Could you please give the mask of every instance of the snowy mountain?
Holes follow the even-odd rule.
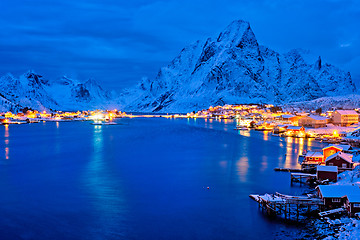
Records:
[[[44,77],[31,71],[30,71],[17,78],[10,74],[8,74],[0,78],[0,96],[1,112],[8,111],[18,111],[21,109],[26,107],[42,111],[47,109],[60,110],[86,110],[100,108],[108,108],[114,105],[111,95],[108,91],[102,89],[100,85],[94,80],[89,80],[83,83],[66,77],[52,81],[44,78]]]
[[[350,74],[322,61],[320,57],[311,60],[311,56],[306,51],[297,49],[284,54],[279,53],[259,44],[248,22],[239,20],[233,22],[215,39],[210,38],[205,41],[198,41],[183,49],[177,57],[167,66],[162,68],[154,80],[144,79],[134,88],[125,90],[121,95],[119,100],[126,111],[184,112],[207,108],[211,105],[242,103],[271,103],[278,104],[283,103],[313,100],[321,97],[351,94],[356,90],[351,78]]]
[[[288,103],[283,106],[282,106],[284,110],[292,111],[315,110],[321,107],[323,111],[332,110],[333,108],[344,109],[353,109],[360,108],[360,95],[358,94],[349,94],[349,95],[329,97],[324,97],[309,101],[298,102]]]

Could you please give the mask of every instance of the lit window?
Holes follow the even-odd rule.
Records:
[[[332,202],[340,202],[342,201],[338,198],[334,198],[333,200],[332,198]]]

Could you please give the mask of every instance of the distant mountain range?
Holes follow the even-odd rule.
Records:
[[[90,80],[83,82],[65,77],[51,81],[32,71],[30,71],[17,78],[10,74],[8,74],[0,78],[0,111],[18,111],[23,108],[27,107],[32,109],[41,110],[84,110],[100,108],[110,108],[113,106],[117,106],[111,93],[102,89],[100,85],[94,80]]]
[[[165,67],[161,68],[155,79],[145,79],[134,87],[123,91],[117,95],[101,88],[99,84],[93,80],[83,82],[65,77],[55,80],[49,80],[31,71],[24,74],[17,78],[10,74],[0,77],[0,112],[10,110],[16,111],[22,108],[27,107],[40,110],[45,109],[68,110],[83,110],[99,108],[116,108],[127,111],[160,112],[187,112],[207,108],[212,105],[217,105],[243,103],[263,103],[284,104],[308,101],[321,98],[326,100],[316,101],[316,105],[346,102],[347,97],[340,97],[341,102],[332,97],[342,96],[355,93],[356,89],[349,73],[329,64],[323,62],[320,57],[312,58],[307,51],[296,49],[284,54],[279,53],[264,46],[259,45],[249,23],[245,21],[240,20],[232,22],[216,39],[209,38],[205,41],[198,41],[186,47]],[[360,99],[358,95],[351,95],[351,106],[357,105],[355,98]],[[296,106],[309,106],[309,101],[308,104]]]

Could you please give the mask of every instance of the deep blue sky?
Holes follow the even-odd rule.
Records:
[[[11,72],[17,75],[32,69],[48,78],[58,77],[65,74],[80,79],[95,78],[105,86],[116,90],[134,85],[144,76],[154,79],[159,68],[174,58],[184,46],[197,40],[215,36],[233,20],[240,19],[249,21],[259,43],[281,52],[287,51],[293,48],[303,48],[322,56],[324,60],[351,72],[353,78],[360,88],[360,1],[356,0],[238,0],[168,0],[162,1],[124,0],[3,0],[0,3],[0,75]]]

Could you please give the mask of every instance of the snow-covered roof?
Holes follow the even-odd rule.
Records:
[[[317,188],[320,190],[321,194],[324,198],[340,198],[344,196],[349,194],[349,195],[356,192],[360,192],[360,188],[358,186],[348,185],[319,185]]]
[[[298,116],[308,116],[310,114],[306,113],[297,113]]]
[[[308,151],[305,156],[306,157],[323,157],[323,156],[322,152],[316,152]]]
[[[278,125],[277,126],[277,127],[282,128],[286,128],[290,125],[284,124],[280,124]]]
[[[336,166],[326,166],[318,165],[317,167],[317,171],[332,172],[338,172],[338,167]]]
[[[295,117],[295,115],[285,114],[280,116],[283,118],[290,118]]]
[[[303,128],[300,126],[288,126],[287,130],[300,130]]]
[[[357,188],[359,189],[355,191],[347,194],[347,197],[350,203],[360,203],[360,188]]]
[[[352,163],[352,159],[353,155],[351,154],[349,154],[341,152],[336,152],[338,153],[333,154],[326,158],[325,162],[326,162],[338,156],[346,161],[350,163]]]
[[[324,149],[328,148],[333,147],[340,149],[341,151],[345,150],[346,151],[351,149],[351,145],[347,145],[343,144],[344,145],[338,144],[331,144],[326,147],[322,149]]]
[[[342,115],[358,115],[358,113],[354,110],[337,110],[335,111]]]
[[[327,119],[329,118],[320,116],[314,115],[309,115],[311,116],[307,116],[315,120],[329,120]]]

